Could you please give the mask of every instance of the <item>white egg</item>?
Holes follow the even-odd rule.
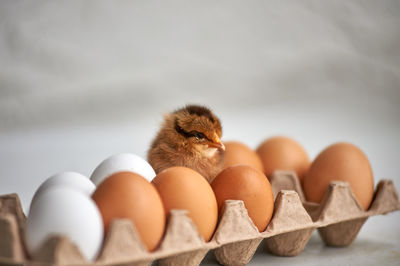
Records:
[[[97,257],[101,247],[104,233],[102,218],[100,213],[96,205],[92,199],[83,193],[72,188],[68,187],[54,186],[41,193],[36,199],[35,203],[31,208],[26,221],[26,226],[25,235],[28,252],[32,254],[37,251],[48,237],[55,234],[67,236],[72,242],[76,244],[86,259],[93,260]]]
[[[79,191],[80,191],[89,196],[93,193],[96,187],[91,180],[87,177],[79,173],[73,172],[61,172],[50,177],[44,181],[36,191],[33,197],[31,203],[31,207],[38,196],[46,190],[55,186],[65,186],[70,187]]]
[[[95,185],[99,185],[104,179],[115,173],[125,171],[133,172],[138,174],[150,181],[154,178],[156,174],[154,170],[149,163],[137,155],[128,153],[121,153],[109,157],[99,164],[92,174],[90,179],[92,180]]]

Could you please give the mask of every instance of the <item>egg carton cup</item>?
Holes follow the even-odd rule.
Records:
[[[353,242],[365,221],[371,216],[389,213],[400,209],[400,203],[398,194],[391,180],[381,180],[376,187],[373,200],[368,210],[364,211],[356,199],[349,185],[344,182],[331,182],[320,205],[306,201],[298,179],[293,172],[283,171],[276,171],[271,178],[271,184],[275,198],[274,214],[265,232],[260,232],[249,217],[243,201],[235,200],[226,200],[218,225],[211,241],[205,242],[197,230],[195,225],[184,210],[172,210],[168,218],[166,230],[160,245],[154,252],[148,252],[141,241],[133,224],[127,219],[117,219],[112,222],[109,232],[105,237],[101,251],[95,262],[87,262],[77,247],[66,236],[56,235],[49,237],[38,251],[31,256],[27,255],[24,237],[25,223],[26,218],[22,210],[18,195],[14,194],[0,196],[0,265],[32,265],[51,266],[55,265],[82,266],[94,265],[105,266],[136,266],[149,265],[156,260],[160,266],[177,265],[199,265],[207,253],[212,249],[218,262],[224,265],[245,265],[250,261],[261,242],[265,241],[266,248],[270,253],[281,256],[294,256],[300,254],[310,238],[313,231],[317,229],[325,244],[331,246],[347,246]]]

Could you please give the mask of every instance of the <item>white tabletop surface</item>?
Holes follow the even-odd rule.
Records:
[[[112,3],[105,1],[76,1],[55,4],[51,1],[40,1],[33,5],[28,1],[1,1],[0,6],[0,194],[18,193],[26,211],[35,190],[43,180],[58,172],[76,171],[88,176],[103,159],[118,152],[132,152],[144,157],[164,113],[189,103],[204,104],[212,108],[223,122],[223,140],[239,140],[254,148],[265,138],[279,134],[291,136],[302,144],[312,160],[326,146],[339,141],[353,142],[363,150],[371,162],[376,184],[382,178],[391,179],[400,190],[399,161],[400,133],[400,6],[398,1],[297,1],[292,3],[256,1],[199,1],[189,4],[185,1],[155,1]],[[327,248],[315,232],[303,252],[295,257],[285,258],[269,255],[260,248],[249,265],[400,265],[400,211],[383,216],[370,217],[364,225],[354,243],[346,248]],[[204,261],[204,265],[215,265],[215,259],[209,254]]]

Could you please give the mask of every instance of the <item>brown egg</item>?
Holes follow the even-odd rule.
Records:
[[[203,176],[202,176],[197,172],[189,168],[183,167],[172,167],[167,169],[166,169],[156,175],[152,182],[157,189],[161,197],[167,215],[171,209],[178,209],[187,210],[189,216],[195,224],[200,234],[206,242],[210,240],[214,232],[218,218],[218,212],[216,198],[210,185]]]
[[[274,199],[270,183],[264,174],[260,171],[252,167],[244,165],[236,165],[224,169],[213,181],[211,185],[213,189],[217,199],[219,211],[221,212],[223,205],[226,200],[242,200],[244,203],[249,215],[253,222],[260,232],[264,231],[272,217],[274,205]]]
[[[130,172],[120,172],[110,176],[101,183],[96,189],[92,196],[100,211],[106,231],[108,230],[112,220],[118,218],[125,218],[130,219],[135,226],[139,234],[141,239],[149,251],[154,250],[158,245],[163,235],[165,227],[166,219],[165,213],[161,199],[157,191],[153,185],[140,175]]]
[[[302,180],[308,169],[310,165],[310,160],[305,150],[299,143],[294,140],[290,138],[281,136],[276,136],[278,137],[273,137],[266,140],[260,144],[256,151],[260,157],[263,164],[265,174],[270,177],[272,173],[276,170],[290,170],[295,171],[300,181]]]
[[[242,164],[251,166],[263,172],[264,170],[261,160],[259,156],[256,152],[246,145],[240,142],[234,141],[227,141],[229,142],[224,142],[225,148],[224,161],[224,165],[223,169],[224,169],[230,166]]]
[[[348,182],[361,206],[366,210],[367,210],[372,200],[374,191],[374,183],[372,170],[368,159],[364,153],[359,148],[352,144],[348,143],[336,143],[326,148],[316,157],[303,181],[303,186],[305,195],[308,201],[320,203],[330,182],[335,180]]]

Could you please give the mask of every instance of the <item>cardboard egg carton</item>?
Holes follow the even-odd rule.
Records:
[[[294,173],[286,171],[276,171],[271,179],[271,183],[275,197],[274,214],[266,230],[260,233],[249,217],[243,201],[227,200],[224,205],[218,225],[211,241],[206,243],[199,234],[193,222],[184,210],[174,210],[169,214],[165,233],[160,245],[154,252],[148,252],[142,243],[134,226],[129,220],[123,219],[114,220],[108,233],[105,237],[101,252],[95,262],[86,261],[77,247],[65,236],[55,235],[49,238],[36,253],[31,256],[27,255],[24,238],[25,215],[23,214],[18,196],[14,194],[0,196],[0,265],[32,265],[51,266],[55,265],[84,266],[136,266],[149,265],[156,260],[160,266],[177,265],[199,265],[209,250],[213,251],[219,263],[226,265],[245,265],[250,261],[260,243],[264,241],[269,252],[282,256],[295,256],[303,250],[313,231],[317,229],[326,245],[345,246],[352,243],[365,221],[371,216],[389,213],[400,209],[400,203],[398,194],[391,180],[383,180],[377,185],[372,203],[368,211],[364,211],[346,182],[331,182],[320,205],[306,201],[299,182]]]

